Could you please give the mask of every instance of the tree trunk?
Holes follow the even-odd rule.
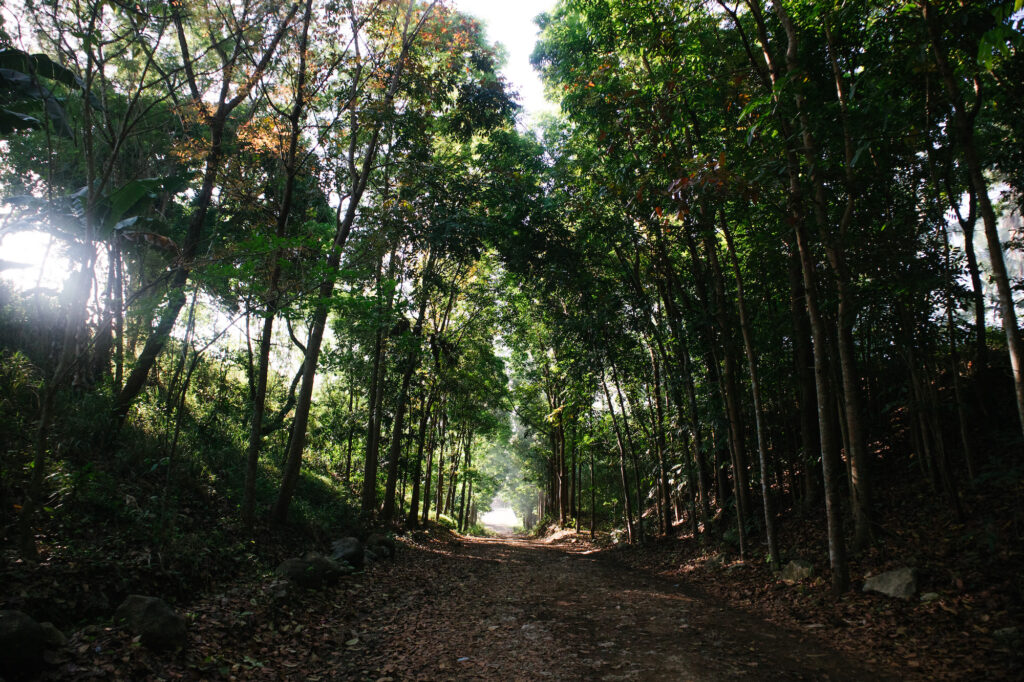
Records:
[[[361,509],[365,516],[376,514],[377,476],[383,396],[385,377],[385,355],[387,343],[387,332],[379,321],[384,317],[381,310],[383,253],[377,267],[376,275],[377,313],[378,318],[371,375],[371,382],[368,398],[369,411],[368,415],[367,434],[364,461],[364,475],[361,496]],[[392,250],[392,258],[389,270],[393,269],[394,257],[394,250]]]
[[[428,456],[426,473],[424,479],[423,507],[421,518],[421,524],[426,525],[429,519],[429,511],[432,498],[431,493],[433,455],[438,443],[438,436],[441,435],[441,441],[443,444],[443,428],[445,421],[445,401],[442,400],[437,415],[434,420],[434,426],[431,432],[429,447],[427,448]]]
[[[351,486],[352,453],[354,432],[354,404],[356,391],[355,386],[354,366],[349,370],[349,396],[348,409],[346,417],[346,428],[347,438],[344,479],[347,488]]]
[[[977,194],[973,183],[968,184],[968,215],[963,217],[960,205],[960,197],[953,194],[952,183],[947,174],[945,181],[948,200],[960,226],[964,237],[964,251],[971,283],[971,295],[975,320],[975,363],[979,369],[988,365],[988,349],[986,335],[986,310],[982,280],[974,241],[977,218]]]
[[[648,342],[648,349],[652,367],[654,387],[654,397],[656,421],[654,426],[659,478],[659,497],[662,501],[663,511],[661,521],[661,533],[668,535],[672,529],[671,506],[665,453],[666,447],[664,410],[662,405],[661,374],[659,365],[652,345]]]
[[[767,450],[767,438],[756,355],[751,324],[748,318],[742,277],[733,239],[723,215],[722,226],[736,282],[739,317],[750,379],[754,410],[760,469],[761,484],[766,532],[769,554],[769,561],[774,571],[780,569],[780,558],[774,526],[774,516],[768,477]]]
[[[595,475],[595,456],[594,448],[591,448],[590,467],[590,538],[594,539],[596,528],[596,498]]]
[[[615,413],[614,406],[607,385],[603,368],[602,369],[602,385],[611,416],[619,452],[619,458],[621,481],[623,492],[624,513],[627,526],[627,536],[630,544],[635,543],[632,510],[631,498],[626,470],[626,456],[623,440]]]
[[[704,245],[711,268],[715,303],[715,318],[719,328],[723,345],[722,352],[724,357],[723,368],[722,385],[729,428],[728,432],[732,464],[740,559],[747,559],[746,520],[749,516],[748,484],[746,466],[744,430],[742,424],[736,377],[736,363],[732,349],[727,341],[734,336],[727,311],[723,277],[718,258],[717,247],[711,240],[709,234],[704,234]]]
[[[641,545],[645,541],[645,537],[643,516],[644,504],[637,452],[633,440],[628,417],[626,413],[626,404],[622,396],[621,385],[615,362],[611,362],[611,367],[621,410],[622,424],[632,463],[636,496],[637,531]]]
[[[423,472],[423,456],[430,414],[433,406],[435,396],[432,387],[427,387],[421,401],[421,411],[416,440],[416,453],[412,476],[412,489],[410,499],[410,508],[406,524],[411,528],[416,528],[419,524],[420,491]]]
[[[791,248],[789,273],[791,293],[791,314],[793,330],[793,350],[797,391],[797,408],[799,413],[801,458],[803,475],[804,508],[809,509],[816,503],[821,494],[820,459],[817,442],[819,438],[816,416],[816,399],[813,366],[814,360],[810,343],[811,333],[807,313],[806,299],[802,276],[800,255],[795,244]]]
[[[944,224],[942,230],[947,281],[951,284],[946,288],[946,311],[947,337],[949,352],[949,369],[952,377],[957,413],[959,430],[968,477],[969,483],[973,484],[975,476],[973,450],[968,430],[969,422],[964,407],[964,398],[962,394],[959,351],[956,339],[956,326],[954,320],[954,313],[955,301],[952,286],[954,281],[951,259],[948,230]]]
[[[210,147],[206,156],[203,182],[197,197],[178,261],[171,279],[167,302],[158,324],[148,338],[142,352],[114,402],[112,411],[119,428],[133,403],[144,387],[150,372],[170,336],[185,299],[183,291],[198,250],[222,159],[225,127],[231,114],[239,105],[248,100],[250,92],[266,69],[301,5],[295,3],[255,65],[253,75],[239,87],[230,89],[225,82],[221,90],[215,113],[209,117]],[[171,14],[177,29],[177,35],[186,77],[191,91],[192,102],[201,110],[209,110],[209,104],[203,101],[203,95],[198,88],[180,15],[175,9]],[[225,64],[225,73],[233,72],[233,64]]]
[[[833,401],[829,379],[828,346],[826,326],[818,306],[815,266],[804,223],[803,202],[799,162],[793,143],[788,142],[785,149],[787,172],[789,179],[789,202],[804,283],[805,302],[811,329],[820,444],[824,486],[828,539],[833,591],[838,596],[849,588],[849,569],[847,561],[838,483],[838,475],[842,467],[831,414]],[[770,53],[768,35],[759,0],[748,0],[748,5],[754,15],[766,62],[769,67],[779,125],[785,140],[793,140],[793,132],[789,123],[782,113],[779,80],[785,75]],[[787,33],[786,63],[789,74],[796,72],[796,58],[798,47],[795,32],[784,9],[775,4],[775,10]]]
[[[471,463],[471,450],[473,435],[471,430],[466,438],[463,465],[463,470],[459,511],[458,524],[459,532],[465,532],[466,527],[465,520],[465,515],[467,495],[467,485]]]
[[[435,510],[435,521],[439,520],[439,516],[443,513],[444,491],[444,455],[447,444],[446,434],[443,431],[440,440],[440,449],[438,455],[437,482],[436,499],[434,502]],[[447,427],[447,418],[445,421],[445,427]]]
[[[384,121],[379,121],[372,131],[361,166],[353,179],[350,195],[342,216],[342,202],[337,208],[335,236],[327,259],[326,272],[317,292],[320,303],[314,309],[305,359],[302,383],[296,403],[291,439],[285,461],[281,487],[272,512],[272,519],[278,523],[284,523],[298,480],[306,438],[317,366],[329,310],[327,303],[332,296],[339,271],[342,253],[357,215],[358,209],[375,165]],[[390,77],[389,88],[380,107],[381,111],[390,111],[403,74],[411,43],[410,23],[413,9],[410,5],[402,40],[402,49]],[[424,15],[429,15],[435,5],[431,3]],[[351,158],[351,166],[355,168],[355,159]]]
[[[261,446],[274,318],[278,308],[278,288],[282,269],[280,263],[283,255],[278,247],[271,256],[273,264],[269,280],[267,305],[260,343],[256,383],[253,393],[253,400],[249,439],[246,456],[246,467],[241,514],[243,525],[247,530],[251,530],[255,519],[255,494],[259,455]],[[302,130],[301,121],[305,107],[305,90],[308,36],[312,13],[312,0],[306,0],[302,31],[298,47],[299,61],[296,82],[294,105],[289,115],[290,128],[288,149],[284,164],[286,173],[283,195],[276,222],[275,237],[279,241],[285,237],[292,207],[295,181],[298,170],[296,164],[298,145]]]
[[[1019,422],[1024,434],[1024,347],[1018,326],[1012,288],[1006,268],[1002,245],[998,232],[997,218],[989,196],[989,190],[975,140],[975,115],[980,107],[980,86],[975,82],[978,100],[974,112],[968,111],[957,84],[956,77],[947,55],[943,31],[934,8],[928,0],[921,0],[924,16],[932,43],[933,51],[947,94],[953,106],[953,121],[959,144],[979,206],[989,251],[992,278],[995,282],[1008,348],[1015,389]]]
[[[431,254],[420,280],[421,296],[417,318],[412,330],[412,336],[415,342],[414,348],[410,349],[406,362],[396,406],[389,456],[382,519],[388,523],[394,518],[395,490],[395,482],[397,478],[399,456],[401,452],[401,433],[403,429],[411,379],[418,366],[420,357],[420,343],[428,300],[427,289],[427,277],[432,270],[433,254]]]

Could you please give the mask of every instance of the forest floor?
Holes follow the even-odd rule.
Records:
[[[537,541],[519,537],[467,538],[441,532],[417,532],[403,542],[395,563],[378,563],[334,587],[295,593],[284,601],[270,597],[269,578],[232,586],[181,606],[190,616],[189,646],[181,652],[151,653],[116,628],[94,626],[74,633],[67,652],[52,662],[45,679],[237,679],[380,680],[496,679],[506,680],[566,679],[765,680],[870,680],[903,677],[903,672],[881,665],[871,666],[831,648],[821,636],[774,625],[711,596],[686,581],[669,579],[619,563],[614,552],[603,552],[572,536]]]

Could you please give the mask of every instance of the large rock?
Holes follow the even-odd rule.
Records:
[[[363,545],[358,538],[352,537],[346,537],[332,542],[332,552],[330,559],[337,561],[343,561],[357,569],[362,568],[364,563],[364,549]]]
[[[863,591],[880,593],[890,597],[905,599],[911,599],[917,592],[917,573],[916,569],[903,567],[867,578],[863,587]]]
[[[140,637],[142,644],[151,649],[158,650],[178,648],[186,643],[187,631],[185,618],[179,614],[161,599],[139,595],[129,595],[114,614],[114,623],[124,622],[132,633]]]
[[[780,574],[781,580],[788,583],[793,584],[809,578],[813,577],[815,572],[813,564],[805,560],[797,559],[789,562],[782,570]]]
[[[334,583],[344,574],[349,573],[353,569],[346,569],[345,565],[316,553],[306,553],[303,558],[295,558],[287,559],[278,566],[275,572],[279,576],[298,586],[305,588],[315,588]]]
[[[376,533],[370,535],[367,539],[366,550],[372,552],[378,557],[390,559],[394,559],[398,545],[394,539],[383,534]]]
[[[55,650],[64,648],[68,643],[67,637],[55,626],[49,622],[43,622],[39,624],[42,629],[44,643],[48,649]]]
[[[33,619],[23,612],[14,610],[0,610],[0,675],[15,677],[35,672],[41,666],[45,643],[45,634],[43,628]]]

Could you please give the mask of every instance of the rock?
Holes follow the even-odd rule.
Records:
[[[275,573],[279,576],[300,587],[309,588],[316,588],[328,584],[336,583],[341,576],[353,571],[345,565],[313,552],[307,554],[302,558],[295,558],[287,559],[278,566]]]
[[[142,644],[151,649],[158,650],[178,648],[186,643],[187,631],[185,618],[179,614],[161,599],[139,595],[129,595],[114,614],[114,623],[125,622],[132,633],[140,637]]]
[[[376,553],[369,549],[366,549],[364,553],[364,561],[371,563],[375,562],[379,560],[379,558]]]
[[[933,592],[929,592],[927,593],[923,593],[920,598],[920,602],[930,602],[935,601],[941,598],[940,594]]]
[[[337,561],[343,561],[357,569],[362,568],[364,561],[364,548],[362,543],[355,537],[346,537],[332,542],[332,552],[330,559]]]
[[[14,610],[1,610],[0,615],[0,675],[16,676],[33,673],[38,670],[42,663],[42,658],[45,646],[45,636],[43,628],[33,619],[23,612]]]
[[[394,559],[397,548],[397,542],[392,538],[382,534],[372,534],[367,538],[366,548],[381,558]]]
[[[306,572],[309,564],[301,558],[296,557],[287,559],[277,566],[275,570],[275,575],[283,578],[290,583],[298,584],[302,584],[306,582]]]
[[[355,572],[355,568],[347,562],[334,560],[316,553],[306,553],[305,560],[310,563],[314,572],[324,576],[324,583],[331,582],[335,582],[343,576]]]
[[[278,604],[286,601],[291,598],[293,589],[290,581],[286,579],[275,580],[266,585],[264,589],[264,593],[269,596],[272,603]]]
[[[904,567],[870,577],[864,582],[863,591],[868,592],[877,592],[890,597],[909,599],[914,596],[917,591],[917,573],[916,569]]]
[[[809,578],[813,577],[815,572],[813,564],[805,560],[797,559],[789,562],[782,570],[780,574],[780,579],[789,584],[793,584]]]
[[[723,555],[719,554],[711,557],[704,561],[702,565],[706,569],[714,569],[721,568],[725,563],[725,559]]]
[[[68,641],[66,636],[50,622],[44,622],[39,624],[42,629],[44,641],[48,649],[61,649],[67,645]]]

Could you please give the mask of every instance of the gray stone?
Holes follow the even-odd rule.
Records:
[[[329,558],[335,561],[343,561],[357,569],[362,568],[364,561],[364,548],[362,543],[356,537],[346,537],[332,542],[332,553]]]
[[[783,569],[780,574],[780,579],[787,583],[793,584],[809,578],[813,577],[815,573],[814,565],[810,562],[801,559],[797,559],[789,562]]]
[[[291,583],[299,584],[304,582],[306,578],[305,574],[309,564],[301,558],[296,557],[287,559],[278,565],[275,570],[275,574]]]
[[[154,650],[174,649],[185,645],[187,637],[187,628],[185,619],[161,599],[139,595],[129,595],[114,614],[114,623],[124,622],[133,634],[139,636],[143,645]]]
[[[341,576],[352,571],[352,569],[343,564],[313,552],[307,554],[302,558],[295,558],[287,559],[278,566],[275,573],[279,576],[300,587],[307,588],[316,588],[326,585],[336,583]]]
[[[47,647],[51,649],[61,649],[67,645],[68,641],[66,636],[50,622],[44,622],[39,624],[42,629],[44,641]]]
[[[395,540],[387,535],[374,533],[367,538],[366,548],[371,551],[380,558],[394,559],[396,554],[397,544]]]
[[[905,599],[911,599],[917,592],[917,573],[916,569],[903,567],[867,578],[863,587],[864,592],[877,592],[890,597]]]
[[[286,601],[291,598],[293,589],[292,582],[286,579],[280,579],[270,582],[264,589],[264,593],[269,596],[271,602],[278,604]]]
[[[920,602],[930,602],[935,601],[941,598],[941,595],[935,592],[929,592],[927,593],[923,593],[920,598]]]
[[[33,619],[23,612],[14,610],[0,610],[0,675],[16,676],[36,671],[42,665],[42,658],[45,647],[45,635],[42,627]]]

